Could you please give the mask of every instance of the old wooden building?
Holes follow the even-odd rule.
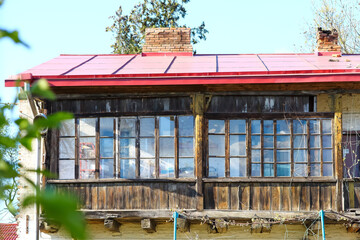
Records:
[[[60,130],[49,130],[40,147],[42,154],[41,165],[58,175],[58,179],[43,179],[45,185],[70,191],[77,195],[81,204],[80,209],[87,216],[94,239],[172,239],[172,212],[180,212],[179,229],[180,239],[221,239],[278,238],[311,239],[319,235],[318,215],[320,210],[325,210],[325,228],[330,239],[355,239],[360,227],[357,216],[360,209],[359,159],[360,101],[360,55],[342,55],[337,42],[337,31],[318,31],[318,51],[310,54],[273,54],[193,55],[189,29],[147,29],[143,53],[135,55],[62,55],[6,80],[6,87],[15,86],[16,78],[31,84],[41,78],[46,78],[57,96],[57,101],[45,101],[35,98],[20,101],[20,111],[30,117],[42,112],[68,111],[74,114],[74,119],[65,122]],[[23,228],[35,219],[33,212],[22,212],[19,217],[19,235],[21,239],[31,239]],[[24,166],[36,168],[36,154],[20,150]],[[67,238],[61,229],[54,233],[40,233],[40,238],[49,239]]]

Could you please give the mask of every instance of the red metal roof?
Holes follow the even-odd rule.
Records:
[[[275,83],[341,81],[360,81],[360,55],[345,55],[341,57],[323,56],[316,54],[264,54],[202,55],[186,56],[182,55],[174,56],[166,54],[138,55],[118,55],[114,54],[100,55],[69,55],[65,54],[27,70],[20,75],[11,77],[6,82],[6,86],[13,86],[16,78],[35,80],[44,77],[54,86],[80,86],[123,85],[156,85],[201,84],[254,83]]]
[[[16,240],[18,236],[17,233],[17,224],[6,224],[0,223],[0,240]]]

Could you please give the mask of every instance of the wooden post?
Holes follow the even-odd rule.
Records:
[[[334,121],[334,131],[335,163],[334,161],[335,167],[335,176],[337,180],[336,189],[336,210],[338,211],[342,211],[342,206],[343,194],[342,190],[343,188],[342,184],[343,184],[343,167],[342,144],[342,97],[340,94],[336,94],[335,98],[334,107],[335,112]]]
[[[156,232],[156,225],[154,221],[155,220],[149,219],[143,219],[141,220],[141,224],[142,230],[143,228],[146,232],[151,233]]]

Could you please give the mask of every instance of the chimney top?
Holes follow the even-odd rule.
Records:
[[[341,54],[341,46],[338,45],[338,33],[336,29],[328,30],[324,30],[320,27],[319,26],[317,33],[317,52],[318,56],[327,56],[335,54]]]

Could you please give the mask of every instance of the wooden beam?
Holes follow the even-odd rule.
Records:
[[[223,233],[227,232],[228,228],[228,223],[222,218],[218,219],[215,220],[215,226],[218,234],[219,233]]]
[[[360,228],[360,224],[358,223],[351,223],[353,224],[349,224],[347,227],[347,232],[350,233],[355,233],[359,232]]]
[[[104,227],[110,231],[115,232],[119,232],[120,223],[115,220],[116,219],[105,219],[104,222]]]
[[[335,155],[334,153],[335,159],[334,163],[335,167],[335,176],[337,180],[336,195],[337,196],[336,201],[336,210],[338,211],[342,211],[343,202],[343,193],[342,189],[343,181],[343,166],[342,143],[342,95],[336,93],[335,97],[334,108],[335,112],[334,121],[334,139]]]
[[[142,219],[141,222],[141,228],[147,232],[150,233],[156,232],[156,225],[153,219]]]
[[[181,232],[189,232],[190,230],[190,226],[189,222],[186,218],[181,216],[177,220],[177,229]]]

